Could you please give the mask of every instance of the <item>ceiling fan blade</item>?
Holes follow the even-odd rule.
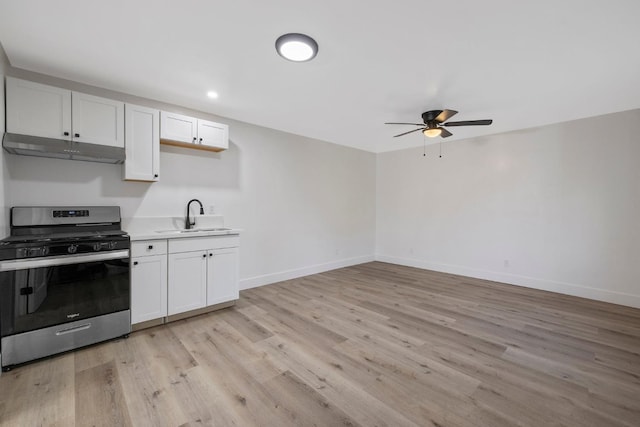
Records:
[[[430,110],[432,111],[423,112],[421,116],[425,124],[426,124],[435,120],[437,116],[438,116],[444,111],[442,110]]]
[[[418,123],[408,123],[390,122],[386,122],[383,124],[394,125],[409,125],[424,126],[424,123],[416,124]]]
[[[489,119],[487,120],[482,120],[464,121],[448,122],[443,124],[443,126],[463,126],[484,125],[491,125],[493,120]]]
[[[406,132],[396,135],[394,135],[394,138],[397,137],[401,136],[418,131],[425,129],[423,128],[419,128],[417,129],[416,129]]]
[[[441,128],[441,133],[440,135],[442,138],[446,138],[452,136],[453,134],[447,130],[443,128]]]
[[[434,120],[440,123],[444,122],[459,112],[456,112],[458,111],[445,109],[438,115],[436,116]]]

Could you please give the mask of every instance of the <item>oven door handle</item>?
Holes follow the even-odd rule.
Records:
[[[113,251],[94,254],[64,255],[66,256],[49,257],[36,259],[29,259],[6,261],[0,262],[0,272],[22,270],[45,267],[50,267],[66,265],[86,263],[128,258],[129,256],[129,249],[125,250]]]

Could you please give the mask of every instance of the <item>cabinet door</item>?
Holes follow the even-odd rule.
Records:
[[[202,120],[198,120],[198,143],[204,145],[224,149],[228,149],[228,125]]]
[[[204,251],[170,254],[168,258],[168,314],[171,315],[180,313],[199,308],[205,307],[206,303],[207,279],[207,253]]]
[[[156,255],[151,256],[132,258],[131,273],[131,322],[134,324],[167,316],[167,255]]]
[[[237,247],[233,248],[229,248],[212,250],[208,252],[207,287],[207,305],[211,305],[239,299],[238,266],[239,251]]]
[[[18,79],[7,77],[6,82],[6,131],[12,133],[36,136],[48,138],[71,140],[71,91]]]
[[[195,143],[197,134],[197,119],[190,117],[162,111],[161,114],[161,139],[165,139],[179,142],[190,143]]]
[[[158,181],[159,175],[159,111],[144,107],[129,104],[125,104],[125,141],[126,159],[124,165],[124,180],[151,181]]]
[[[117,101],[76,92],[72,92],[72,106],[73,130],[72,135],[74,140],[89,143],[124,148],[124,103]]]

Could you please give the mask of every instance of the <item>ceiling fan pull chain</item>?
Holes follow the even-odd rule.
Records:
[[[442,142],[440,142],[439,145],[440,155],[439,153],[439,158],[442,158]]]
[[[427,157],[426,156],[426,136],[423,135],[423,156]]]

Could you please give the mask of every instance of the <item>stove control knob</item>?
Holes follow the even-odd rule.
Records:
[[[42,256],[46,256],[49,255],[49,247],[45,246],[43,248],[42,246],[41,254]]]
[[[103,246],[99,243],[95,243],[93,246],[93,250],[95,251],[99,251],[101,250],[101,246]]]
[[[40,248],[26,248],[24,252],[26,258],[27,257],[31,257],[38,256],[40,251]]]
[[[108,248],[112,250],[116,248],[117,243],[115,242],[109,242]]]
[[[79,245],[72,244],[68,246],[67,251],[68,253],[73,254],[77,252],[78,246]]]

